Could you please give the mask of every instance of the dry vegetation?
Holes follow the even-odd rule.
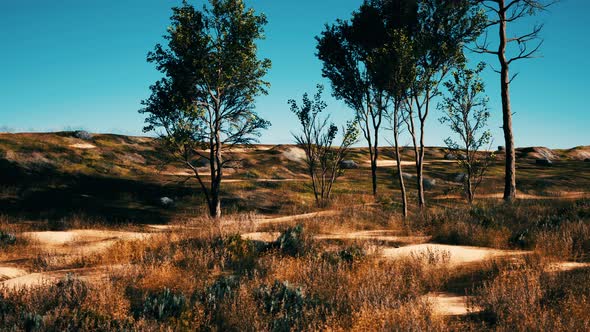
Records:
[[[379,169],[380,195],[376,201],[371,195],[366,152],[355,149],[352,158],[363,167],[348,171],[335,188],[335,199],[327,211],[316,210],[301,167],[290,146],[266,147],[235,152],[243,157],[244,163],[232,173],[224,188],[226,216],[220,223],[209,220],[193,183],[185,182],[178,165],[164,165],[152,140],[100,135],[88,142],[63,135],[0,135],[0,160],[2,184],[0,205],[0,330],[105,331],[229,330],[438,331],[453,330],[536,331],[586,331],[590,329],[590,239],[589,164],[569,157],[567,151],[553,152],[561,157],[552,168],[540,168],[524,155],[519,159],[520,189],[529,197],[509,206],[490,196],[501,188],[501,159],[482,184],[481,197],[472,208],[457,196],[454,164],[444,159],[443,149],[428,149],[428,176],[438,182],[427,194],[430,209],[405,221],[400,218],[396,187],[391,181],[392,165]],[[423,243],[424,250],[401,256],[403,247]],[[161,196],[173,197],[174,207],[158,205]],[[69,145],[85,143],[96,147],[83,150]],[[457,251],[446,251],[436,244],[450,245]],[[391,150],[384,150],[384,160],[391,160]],[[572,151],[579,157],[581,148]]]

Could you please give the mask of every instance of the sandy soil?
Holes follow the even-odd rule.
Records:
[[[426,243],[431,239],[427,236],[405,236],[395,235],[399,232],[388,230],[373,230],[371,231],[347,232],[327,234],[321,234],[315,237],[321,240],[357,240],[364,241],[369,240],[398,243],[402,245]]]
[[[9,279],[17,278],[25,275],[29,273],[28,272],[22,269],[17,268],[13,267],[0,267],[0,281],[3,281]]]
[[[378,160],[377,163],[378,167],[384,167],[397,166],[397,161],[395,160]],[[436,159],[434,160],[428,160],[423,163],[426,165],[433,163],[431,162],[442,163],[454,163],[458,162],[456,160]],[[402,160],[401,163],[402,166],[413,166],[415,165],[415,161],[407,161]],[[366,160],[362,162],[366,166],[370,165],[370,160]]]
[[[425,295],[426,298],[433,306],[434,313],[439,315],[446,316],[456,316],[469,314],[470,312],[468,309],[467,304],[468,296],[461,296],[449,293],[441,292],[436,292]]]
[[[459,246],[425,243],[396,248],[385,248],[382,252],[383,257],[392,259],[399,258],[409,257],[413,255],[418,255],[432,253],[449,254],[449,265],[454,266],[479,262],[492,258],[514,255],[521,255],[527,253],[526,251],[515,251],[501,250],[489,248],[464,246]]]
[[[97,146],[87,143],[76,143],[78,144],[73,144],[69,145],[69,147],[77,149],[95,149],[96,147]]]
[[[123,267],[120,266],[104,266],[100,267],[97,267],[74,269],[61,270],[35,273],[29,273],[1,282],[0,285],[9,288],[20,288],[37,286],[56,282],[64,278],[69,274],[70,274],[81,280],[91,283],[98,283],[109,275],[110,272]]]
[[[520,199],[549,200],[556,199],[581,199],[590,197],[590,192],[573,192],[563,191],[550,196],[533,195],[520,192],[517,193],[517,198]],[[461,199],[464,197],[460,195],[441,195],[434,197],[434,199],[441,200],[452,200]],[[485,194],[475,196],[478,198],[490,198],[503,199],[503,193],[496,193],[494,194]]]
[[[267,243],[274,242],[280,235],[280,233],[276,232],[254,232],[252,233],[246,233],[241,235],[242,238],[254,241],[266,242]]]
[[[78,251],[86,253],[96,252],[107,249],[118,241],[125,240],[140,240],[149,237],[149,233],[128,232],[96,230],[70,230],[66,231],[27,232],[22,235],[32,240],[36,244],[47,250],[68,251]]]

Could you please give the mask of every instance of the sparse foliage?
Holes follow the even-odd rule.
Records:
[[[503,127],[506,150],[504,200],[509,201],[516,199],[516,158],[512,119],[513,113],[510,98],[510,83],[516,78],[517,74],[510,76],[510,66],[514,61],[536,57],[542,44],[540,35],[543,25],[535,25],[527,32],[511,37],[507,35],[508,26],[547,9],[551,5],[558,1],[552,0],[472,0],[475,5],[479,5],[487,15],[485,26],[486,30],[483,36],[471,49],[478,53],[495,55],[498,59],[501,68],[495,71],[500,74],[503,122]],[[497,47],[492,46],[488,38],[488,32],[496,27],[499,29],[493,33],[499,36]]]
[[[485,64],[481,63],[474,69],[468,69],[465,64],[461,64],[452,74],[452,79],[444,83],[448,94],[438,106],[445,114],[439,121],[449,126],[458,139],[448,138],[444,141],[451,151],[462,151],[464,157],[458,160],[459,166],[465,173],[463,180],[464,191],[468,201],[472,204],[477,188],[483,179],[490,164],[494,159],[494,154],[480,151],[482,147],[489,145],[491,138],[491,132],[485,128],[490,115],[487,105],[489,99],[484,95],[485,87],[479,75],[485,68]]]
[[[324,206],[329,202],[333,185],[337,178],[342,174],[341,163],[345,158],[351,146],[358,141],[358,131],[355,122],[349,122],[342,129],[343,133],[340,146],[334,146],[338,133],[338,127],[334,124],[329,122],[329,117],[322,117],[321,113],[326,109],[327,105],[322,99],[323,87],[318,84],[316,93],[311,100],[308,94],[304,94],[301,105],[294,100],[288,100],[291,110],[298,118],[301,128],[301,133],[293,135],[298,146],[305,151],[308,174],[311,178],[315,198],[317,206]]]
[[[415,77],[409,89],[410,98],[406,99],[406,121],[408,130],[411,136],[414,149],[417,175],[418,203],[420,208],[425,207],[423,171],[425,154],[425,125],[430,112],[433,99],[440,95],[440,85],[452,67],[463,60],[463,46],[473,41],[481,32],[483,19],[480,13],[476,11],[469,0],[450,1],[442,0],[424,0],[418,2],[417,26],[416,31],[411,37],[414,43],[414,52],[416,71]]]

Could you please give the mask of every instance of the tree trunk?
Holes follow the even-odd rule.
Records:
[[[372,192],[374,196],[377,195],[377,166],[378,152],[378,148],[375,140],[375,144],[373,148],[373,152],[371,158],[371,165],[372,185]],[[374,138],[377,139],[377,137]]]
[[[394,112],[394,129],[393,127],[394,135],[394,139],[397,165],[398,177],[402,199],[403,218],[406,219],[408,214],[407,197],[405,185],[403,175],[399,145],[399,133],[398,112],[397,108]]]
[[[499,13],[500,17],[499,30],[500,40],[498,56],[501,66],[501,91],[503,119],[503,129],[506,149],[505,154],[505,179],[504,200],[511,203],[516,197],[516,181],[515,148],[512,125],[512,112],[511,108],[509,87],[510,81],[509,68],[509,64],[506,58],[506,46],[507,42],[506,31],[506,14],[504,0],[500,0],[499,5]]]
[[[425,118],[420,120],[420,145],[417,167],[418,194],[419,204],[419,208],[422,210],[425,206],[424,186],[423,179],[423,165],[425,153],[424,132]]]

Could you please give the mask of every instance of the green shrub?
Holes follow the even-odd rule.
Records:
[[[275,245],[283,254],[290,256],[297,257],[304,256],[314,251],[314,243],[313,238],[307,235],[302,225],[298,224],[297,226],[289,228],[282,232],[278,239],[276,240]]]
[[[272,317],[271,328],[272,331],[288,331],[301,329],[304,312],[308,302],[304,296],[300,288],[293,288],[286,282],[275,281],[271,287],[264,285],[258,290],[257,297],[264,311]]]
[[[12,245],[16,243],[16,237],[15,235],[11,233],[7,233],[2,231],[0,231],[0,246]]]
[[[187,302],[185,296],[181,293],[175,293],[167,288],[160,292],[148,294],[143,303],[142,316],[149,319],[153,319],[159,321],[165,321],[172,317],[176,318],[180,317],[187,307]]]

